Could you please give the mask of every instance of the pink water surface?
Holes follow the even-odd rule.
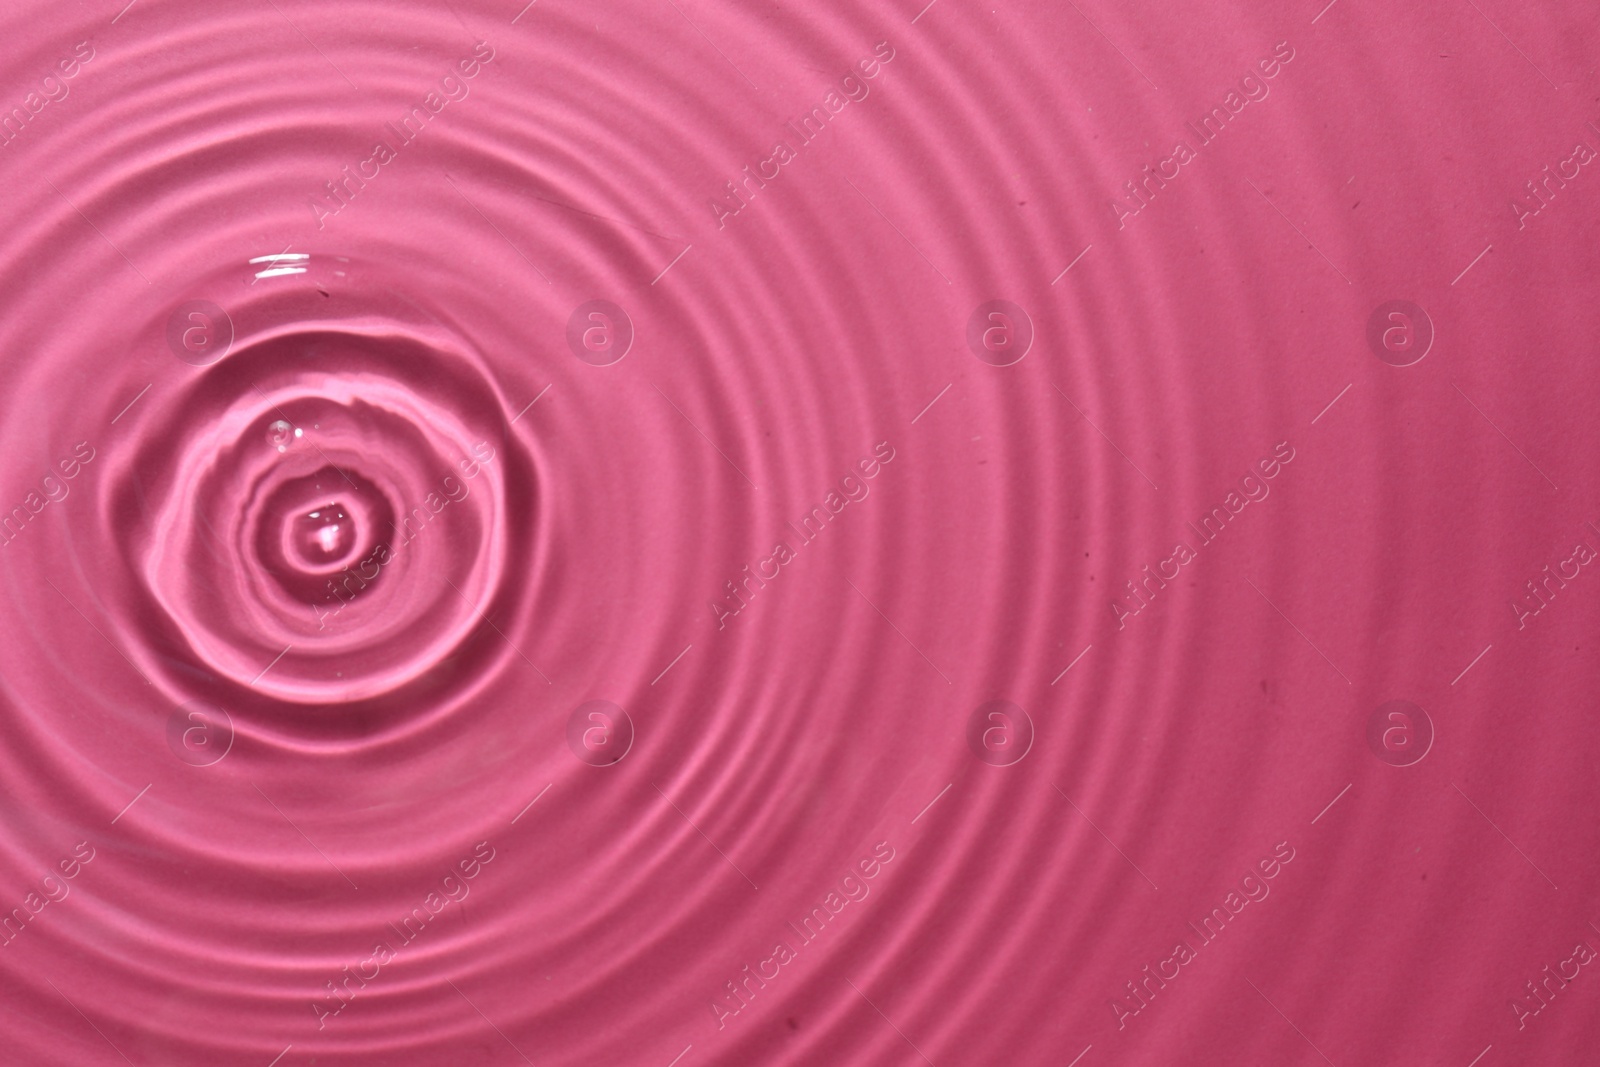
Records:
[[[1490,0],[1118,6],[1104,1],[799,5],[544,0],[26,0],[1,11],[0,515],[0,1065],[375,1065],[1411,1065],[1469,1067],[1600,1063],[1597,669],[1600,665],[1600,373],[1600,79],[1593,5]]]

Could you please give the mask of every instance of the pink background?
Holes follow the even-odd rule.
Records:
[[[1160,5],[920,2],[812,9],[758,3],[96,1],[7,6],[0,86],[7,233],[0,270],[0,850],[0,1026],[8,1063],[177,1065],[1312,1064],[1581,1064],[1597,1038],[1596,731],[1600,442],[1595,434],[1600,28],[1584,3]],[[336,504],[353,566],[388,538],[393,556],[335,616],[296,522]],[[1390,300],[1421,308],[1388,325],[1433,334],[1422,358],[1369,345],[1368,320]],[[1217,107],[1228,122],[1209,144],[1190,128]],[[1217,507],[1227,524],[1208,544],[1191,529]],[[1230,917],[1213,942],[1196,930],[1215,907]],[[796,929],[816,906],[830,918],[812,941]],[[795,130],[814,107],[827,121],[808,143]]]

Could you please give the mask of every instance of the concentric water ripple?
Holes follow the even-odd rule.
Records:
[[[1596,334],[1596,28],[1575,5],[1151,9],[933,4],[800,10],[691,4],[122,2],[8,9],[0,137],[9,226],[0,268],[0,711],[0,1060],[22,1064],[712,1064],[1575,1063],[1593,1043],[1595,733],[1587,727],[1600,601],[1585,575],[1600,551],[1589,347]]]

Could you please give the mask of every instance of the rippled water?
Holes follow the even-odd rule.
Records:
[[[713,1064],[1578,1063],[1597,1037],[1594,687],[1600,596],[1593,346],[1600,185],[1595,22],[1580,5],[1221,5],[1132,11],[1101,3],[805,9],[666,3],[115,3],[8,8],[0,125],[9,227],[0,276],[0,1034],[14,1064]]]

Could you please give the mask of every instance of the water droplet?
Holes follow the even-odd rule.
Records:
[[[294,548],[305,561],[318,566],[336,561],[348,555],[356,540],[355,524],[341,505],[335,502],[320,506],[302,514],[295,521],[293,540]]]
[[[284,420],[277,420],[269,425],[267,433],[267,441],[280,452],[285,452],[293,437],[300,436],[301,431]]]

